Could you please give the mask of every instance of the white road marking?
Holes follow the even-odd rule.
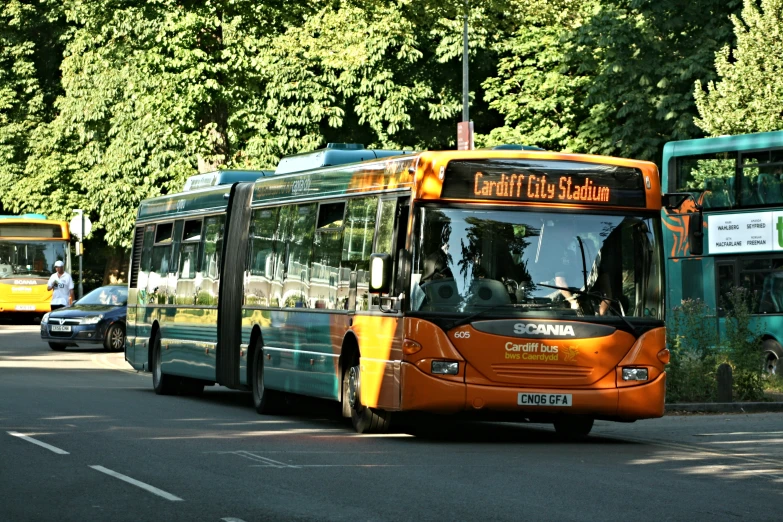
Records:
[[[285,463],[277,461],[246,451],[237,451],[233,453],[239,456],[262,463],[264,467],[287,468],[298,468],[301,466],[292,465]]]
[[[183,499],[155,487],[114,471],[98,465],[94,465],[89,467],[98,471],[119,479],[143,489],[170,501],[183,501]]]
[[[14,431],[8,431],[7,433],[12,436],[17,437],[32,443],[49,450],[57,454],[63,455],[67,455],[70,453],[56,447],[43,442],[37,440],[33,438]]]
[[[219,520],[221,520],[221,522],[246,522],[243,520],[238,518],[232,517],[226,517]]]

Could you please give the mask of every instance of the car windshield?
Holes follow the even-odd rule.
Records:
[[[0,278],[12,278],[21,276],[34,277],[49,277],[54,271],[54,263],[59,260],[66,260],[67,243],[63,241],[0,241]]]
[[[491,309],[535,311],[545,316],[592,315],[661,318],[662,304],[660,261],[661,257],[656,218],[636,215],[536,212],[513,210],[488,210],[424,207],[418,210],[418,237],[414,242],[414,263],[412,275],[411,310],[426,312],[474,313]]]
[[[105,287],[101,287],[90,292],[76,303],[80,305],[106,305],[125,306],[127,303],[127,288],[122,286],[109,286]]]

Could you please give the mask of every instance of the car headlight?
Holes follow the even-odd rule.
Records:
[[[101,315],[86,317],[81,320],[82,325],[83,324],[97,324],[103,318],[103,314],[99,314]]]
[[[41,321],[43,323],[47,323],[50,313],[45,313]]]

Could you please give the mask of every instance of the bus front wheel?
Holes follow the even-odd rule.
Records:
[[[391,413],[381,410],[377,410],[361,404],[360,375],[360,366],[357,364],[350,367],[344,372],[343,379],[343,391],[342,395],[343,407],[343,411],[350,410],[352,423],[354,428],[357,433],[383,433],[388,431],[390,424]]]
[[[587,437],[593,427],[594,419],[590,417],[574,416],[563,416],[554,422],[555,431],[559,438],[570,441],[581,440]]]

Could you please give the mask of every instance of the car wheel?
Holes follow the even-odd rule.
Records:
[[[361,403],[360,380],[360,366],[356,364],[344,370],[343,379],[343,391],[342,395],[343,405],[343,410],[350,409],[352,425],[357,433],[384,433],[389,430],[391,417],[391,413],[383,410],[379,410],[365,406]]]
[[[125,330],[122,324],[112,324],[106,333],[104,340],[104,348],[108,351],[123,351],[125,342]]]
[[[49,347],[50,345],[51,350],[58,351],[63,351],[67,348],[65,344],[49,342]]]
[[[159,334],[156,334],[153,340],[153,351],[151,365],[153,380],[153,387],[156,394],[161,395],[168,395],[176,393],[178,388],[178,381],[175,376],[167,375],[162,373],[161,362],[161,344]]]
[[[273,414],[280,411],[284,402],[284,398],[281,392],[266,388],[264,381],[264,357],[263,350],[258,340],[255,347],[251,373],[252,377],[252,391],[254,406],[256,410],[259,414]]]

